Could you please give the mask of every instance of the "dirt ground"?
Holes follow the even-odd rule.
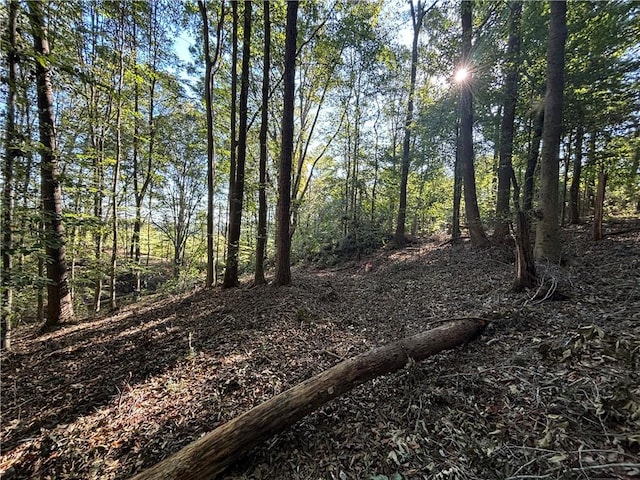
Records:
[[[503,246],[475,252],[469,245],[442,244],[444,239],[427,239],[402,251],[382,250],[367,258],[326,269],[305,265],[294,269],[292,286],[205,290],[164,298],[150,297],[107,318],[86,319],[44,336],[35,336],[35,326],[14,332],[14,351],[2,358],[2,413],[0,471],[3,479],[123,479],[152,465],[231,418],[347,358],[402,337],[432,328],[447,319],[472,316],[492,320],[480,340],[359,386],[248,453],[228,470],[225,479],[433,479],[640,479],[640,221],[610,222],[603,242],[590,242],[588,226],[570,227],[563,232],[565,265],[539,268],[544,285],[535,291],[511,293],[514,270],[512,250]]]

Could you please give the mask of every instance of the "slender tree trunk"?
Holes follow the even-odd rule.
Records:
[[[533,207],[533,203],[535,180],[535,173],[538,161],[544,124],[544,106],[540,105],[539,107],[534,108],[533,133],[528,154],[527,163],[525,174],[523,190],[523,210],[528,213]]]
[[[462,178],[460,156],[460,124],[459,119],[456,122],[456,146],[454,164],[454,180],[453,203],[452,221],[451,230],[452,241],[457,242],[461,236],[460,223],[460,217],[462,193]]]
[[[513,171],[512,161],[513,147],[514,126],[518,93],[520,41],[520,20],[522,8],[522,1],[510,1],[509,6],[510,11],[509,28],[509,36],[507,52],[507,70],[504,89],[505,95],[500,137],[497,198],[496,211],[497,223],[494,233],[494,238],[499,242],[504,242],[509,233],[510,201],[510,188]]]
[[[236,133],[237,97],[237,71],[238,49],[238,1],[232,1],[232,42],[231,95],[231,144],[228,211],[227,244],[226,265],[223,282],[223,287],[227,288],[236,286],[238,281],[237,275],[238,267],[237,263],[238,259],[239,245],[233,241],[235,218],[237,210],[236,206],[234,205],[237,201],[237,195],[236,191],[237,185],[237,168],[238,143]]]
[[[227,261],[223,286],[227,288],[236,286],[238,282],[238,267],[244,191],[246,154],[247,150],[247,134],[248,126],[247,110],[249,83],[250,44],[251,32],[251,11],[252,1],[246,0],[244,6],[243,45],[239,116],[239,126],[237,150],[237,159],[233,195],[230,205],[229,227]]]
[[[213,66],[210,49],[209,28],[209,22],[206,4],[204,0],[198,0],[198,5],[203,25],[204,50],[205,54],[205,99],[207,131],[207,264],[206,287],[209,288],[213,286],[214,282],[214,233],[213,229],[214,219],[214,197],[215,193],[214,182],[215,142],[213,132],[214,125],[213,120],[212,87],[213,80],[212,76]]]
[[[2,228],[2,293],[0,313],[0,350],[7,351],[11,348],[10,338],[12,307],[12,295],[13,291],[12,280],[13,254],[13,219],[15,195],[14,190],[14,166],[17,159],[22,154],[18,145],[18,134],[15,122],[16,118],[16,93],[17,71],[19,58],[17,46],[17,22],[19,5],[17,0],[10,0],[8,7],[7,42],[9,49],[7,56],[8,88],[7,94],[6,113],[5,160],[3,167]]]
[[[295,74],[298,0],[287,2],[284,68],[284,98],[280,158],[278,184],[277,219],[276,224],[276,262],[275,285],[288,285],[291,281],[290,259],[291,239],[289,234],[290,224],[291,183],[294,129],[295,83]]]
[[[104,235],[102,226],[103,220],[103,203],[104,181],[104,140],[101,134],[94,132],[92,135],[92,142],[94,150],[94,163],[93,168],[94,184],[93,213],[95,220],[99,225],[94,234],[94,254],[96,273],[94,288],[93,312],[98,313],[101,309],[101,301],[103,285],[102,258]],[[95,88],[91,86],[93,94],[95,92]]]
[[[104,211],[103,199],[105,186],[104,170],[105,166],[105,137],[107,132],[106,123],[111,111],[113,98],[109,94],[106,109],[106,115],[101,115],[98,110],[101,102],[98,93],[97,82],[91,81],[88,85],[88,104],[93,166],[92,164],[93,174],[92,182],[93,194],[93,214],[97,227],[93,229],[94,249],[94,272],[95,277],[94,284],[93,313],[98,313],[101,309],[101,305],[103,286],[103,269],[102,260],[104,241],[103,215]],[[97,8],[94,4],[90,4],[91,30],[91,53],[90,58],[96,58],[98,49],[97,41],[99,28],[97,24],[98,18]]]
[[[579,192],[582,168],[582,156],[584,133],[584,127],[581,121],[579,121],[576,134],[576,139],[574,155],[572,178],[570,188],[569,213],[569,220],[570,224],[580,224]]]
[[[604,210],[604,205],[607,176],[604,167],[601,167],[598,173],[597,191],[596,195],[594,212],[593,233],[593,241],[601,241],[603,237],[603,228],[602,226]]]
[[[260,146],[258,200],[259,200],[256,251],[256,263],[254,281],[256,285],[265,283],[264,266],[264,262],[266,254],[267,234],[267,211],[266,182],[267,162],[268,106],[270,83],[269,79],[270,61],[271,29],[270,20],[270,5],[269,1],[263,1],[264,17],[264,37],[263,60],[262,97],[261,127],[259,137]]]
[[[597,171],[596,156],[596,148],[598,140],[598,132],[594,129],[589,136],[587,159],[585,167],[585,184],[584,195],[582,205],[582,216],[589,216],[594,206],[594,200],[595,196],[594,191],[596,187],[595,183]]]
[[[471,77],[462,83],[460,97],[460,159],[464,193],[466,219],[471,240],[473,246],[483,248],[490,245],[485,233],[481,222],[477,199],[475,179],[474,154],[472,133],[473,129],[473,104],[471,86]],[[461,9],[462,17],[462,66],[470,69],[471,53],[472,21],[472,2],[468,0],[463,0]]]
[[[560,210],[561,210],[560,217],[560,224],[563,228],[565,224],[566,210],[566,203],[567,189],[568,179],[569,165],[572,154],[571,150],[572,142],[571,133],[570,133],[566,142],[567,147],[566,154],[564,160],[564,168],[563,181],[562,196]]]
[[[403,150],[401,168],[401,177],[398,214],[397,219],[395,235],[395,243],[397,248],[404,248],[406,244],[405,234],[405,230],[407,203],[407,191],[408,177],[410,166],[410,155],[411,133],[413,121],[414,101],[414,97],[417,74],[418,52],[418,47],[419,35],[426,11],[425,5],[419,0],[415,7],[412,0],[410,0],[411,13],[413,32],[410,83],[404,130]]]
[[[137,60],[137,53],[134,51],[134,76],[136,79],[134,82],[134,125],[132,161],[133,165],[133,170],[132,174],[133,178],[134,190],[135,214],[130,245],[129,264],[132,270],[133,277],[134,281],[133,290],[135,300],[139,299],[141,295],[141,278],[139,264],[141,217],[141,207],[142,201],[141,194],[141,186],[139,181],[140,169],[139,161],[140,145],[140,123],[138,119],[140,115],[140,88],[137,79],[138,75]],[[133,24],[133,38],[136,39],[136,33],[137,27],[134,15]],[[150,18],[150,24],[153,22]]]
[[[566,19],[566,0],[550,1],[551,10],[547,59],[547,87],[545,101],[545,112],[541,166],[540,206],[542,213],[542,217],[537,224],[535,251],[535,259],[554,263],[560,262],[561,253],[560,232],[558,218],[559,148],[562,128],[564,75],[565,61],[565,46],[567,34]]]
[[[119,34],[118,82],[116,92],[116,96],[115,145],[115,155],[111,193],[112,197],[112,208],[111,212],[112,218],[112,243],[110,267],[110,281],[109,285],[110,301],[110,306],[111,310],[117,309],[116,291],[118,247],[118,208],[117,195],[122,157],[122,116],[123,102],[122,95],[124,83],[124,57],[125,35],[124,31],[125,25],[125,5],[120,5]]]
[[[47,330],[74,318],[73,306],[68,284],[65,248],[65,238],[62,211],[62,200],[55,129],[53,92],[49,62],[50,53],[47,30],[44,23],[43,4],[39,2],[28,2],[29,13],[34,39],[34,49],[39,58],[35,63],[36,73],[39,125],[43,211],[45,226],[46,253],[47,257],[46,267],[49,284],[47,288],[48,300],[47,316],[43,329]]]

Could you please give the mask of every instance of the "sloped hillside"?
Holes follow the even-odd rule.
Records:
[[[566,267],[543,268],[544,287],[536,292],[510,293],[513,270],[511,250],[496,247],[482,252],[432,238],[401,252],[384,250],[369,258],[328,269],[297,267],[291,288],[264,287],[206,291],[140,302],[110,317],[84,321],[38,338],[29,327],[16,332],[15,351],[2,360],[2,452],[0,470],[4,479],[126,478],[153,464],[232,417],[348,357],[393,340],[428,329],[448,318],[472,316],[493,320],[481,340],[358,387],[248,454],[227,472],[231,479],[551,479],[640,478],[640,221],[608,225],[609,237],[593,244],[582,226],[565,231]],[[550,302],[549,288],[563,294]]]

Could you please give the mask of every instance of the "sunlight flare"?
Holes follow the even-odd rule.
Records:
[[[470,70],[465,67],[460,67],[455,73],[454,77],[454,81],[457,83],[462,83],[466,81],[470,78]]]

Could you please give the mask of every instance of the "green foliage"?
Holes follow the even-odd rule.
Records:
[[[72,283],[78,304],[90,303],[96,281],[108,270],[111,204],[116,203],[120,226],[121,260],[129,256],[136,196],[148,175],[150,182],[142,203],[142,244],[148,246],[151,270],[161,263],[175,263],[176,286],[197,282],[204,265],[206,173],[201,22],[195,2],[102,1],[88,2],[50,2],[47,11],[51,35],[58,142],[61,160],[68,258],[75,267]],[[320,258],[325,263],[356,257],[384,245],[395,224],[398,206],[400,165],[410,66],[408,3],[372,0],[360,2],[302,2],[299,15],[294,192],[295,228],[293,246],[295,259]],[[598,167],[608,172],[607,205],[612,213],[633,213],[639,201],[637,115],[639,105],[637,39],[640,35],[637,2],[569,2],[565,137],[583,124],[587,139],[594,131],[599,136],[583,177],[582,189],[590,187]],[[460,54],[459,4],[438,3],[427,15],[421,35],[408,185],[407,225],[416,236],[444,230],[451,219],[459,90],[450,80]],[[33,318],[37,286],[43,286],[37,271],[45,243],[40,237],[38,154],[35,90],[30,70],[44,59],[34,56],[26,14],[18,16],[20,56],[17,91],[18,126],[21,152],[15,166],[16,186],[14,268],[12,279],[18,312]],[[474,48],[475,162],[479,204],[484,223],[492,224],[495,199],[495,156],[501,117],[508,11],[504,4],[481,1],[474,6]],[[544,95],[549,8],[546,2],[523,3],[520,95],[517,108],[513,164],[520,184],[531,145],[531,120]],[[222,51],[214,83],[215,197],[216,246],[223,252],[230,152],[230,24],[226,16],[221,43]],[[257,169],[263,9],[255,8],[248,118],[255,117],[249,130],[244,221],[240,249],[240,271],[253,269],[257,204]],[[268,135],[269,264],[273,259],[273,227],[280,139],[281,80],[286,2],[272,2],[272,59]],[[115,112],[121,107],[122,161],[118,191],[112,194],[115,153]],[[189,43],[193,62],[178,62],[172,43]],[[120,51],[124,61],[122,94],[116,99]],[[211,26],[216,24],[220,13],[218,2],[208,2]],[[125,274],[139,268],[128,261],[119,261]]]

